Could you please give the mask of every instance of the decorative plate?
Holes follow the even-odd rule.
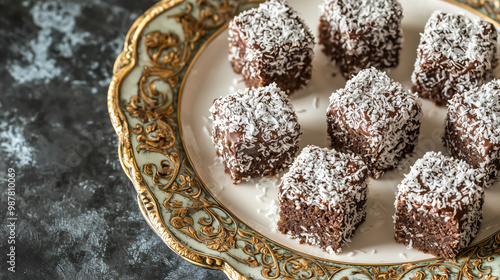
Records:
[[[237,12],[257,6],[259,1],[229,0],[165,0],[154,5],[135,22],[127,35],[123,51],[116,61],[108,95],[108,106],[112,123],[119,138],[119,157],[124,170],[133,183],[138,195],[138,204],[147,222],[172,250],[191,263],[224,271],[230,279],[466,279],[498,279],[500,271],[500,183],[486,190],[483,223],[473,245],[451,260],[441,260],[394,242],[392,219],[396,187],[413,162],[429,150],[444,150],[440,137],[446,111],[425,100],[420,140],[414,157],[402,162],[399,168],[384,175],[380,180],[370,180],[367,218],[340,255],[330,255],[314,246],[302,245],[275,230],[278,179],[257,179],[235,186],[216,157],[210,138],[211,126],[208,109],[215,98],[243,87],[240,76],[233,73],[227,58],[227,23]],[[404,12],[403,26],[404,43],[399,66],[388,75],[409,88],[419,38],[428,17],[436,9],[467,14],[472,17],[483,17],[499,26],[500,12],[498,1],[465,1],[401,0]],[[346,84],[317,46],[313,63],[313,78],[309,86],[291,96],[302,128],[301,147],[311,144],[327,147],[325,111],[330,93]],[[311,1],[289,0],[290,5],[296,9],[315,32],[318,22],[318,0]]]

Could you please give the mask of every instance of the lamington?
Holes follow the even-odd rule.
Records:
[[[225,166],[225,172],[229,173],[235,184],[239,183],[242,179],[247,181],[253,177],[277,175],[282,169],[287,167],[291,164],[298,149],[298,144],[300,133],[300,127],[295,113],[287,95],[274,82],[273,84],[263,87],[240,90],[226,96],[215,99],[210,109],[211,117],[213,121],[212,134],[212,140],[216,148],[217,155]]]
[[[445,106],[447,102],[455,93],[470,90],[490,80],[493,74],[493,70],[498,64],[496,52],[497,48],[497,32],[493,24],[481,19],[472,19],[460,14],[454,14],[436,11],[430,17],[421,36],[420,43],[418,47],[414,71],[411,78],[414,85],[411,89],[422,97],[429,99],[439,106]]]
[[[410,171],[399,185],[395,205],[396,211],[394,216],[395,232],[395,238],[397,242],[444,259],[452,259],[464,248],[468,246],[476,235],[482,219],[482,207],[484,199],[484,191],[482,185],[482,174],[463,161],[444,156],[439,152],[428,152],[413,165]]]
[[[284,0],[271,0],[262,3],[257,7],[246,11],[233,18],[229,24],[229,59],[235,72],[242,75],[247,87],[259,87],[275,83],[289,95],[296,90],[305,87],[311,78],[314,38],[310,29],[294,10],[288,6]]]
[[[452,156],[465,161],[472,166],[480,170],[486,175],[485,180],[489,184],[499,179],[500,161],[500,80],[494,80],[484,85],[461,93],[455,94],[453,98],[449,101],[445,127],[444,144]]]
[[[300,243],[305,243],[318,246],[330,254],[336,254],[340,252],[343,245],[348,242],[358,226],[365,220],[366,214],[367,185],[368,171],[366,166],[361,158],[353,154],[339,152],[325,148],[320,148],[316,146],[308,146],[303,149],[286,174],[282,177],[279,189],[279,213],[278,230],[292,238],[298,239]]]
[[[403,15],[400,3],[396,0],[323,0],[320,6],[320,21],[318,29],[319,42],[323,47],[323,51],[340,69],[343,76],[347,79],[356,74],[361,70],[372,66],[382,70],[395,67],[399,64],[399,55],[402,43],[402,33],[401,23]]]
[[[406,156],[413,152],[418,140],[422,111],[420,102],[415,94],[404,90],[401,84],[388,77],[386,73],[372,67],[361,71],[351,79],[347,81],[345,88],[340,89],[332,93],[327,111],[327,131],[333,148],[345,152],[353,152],[364,159],[370,171],[372,177],[376,179],[383,175],[385,171],[392,169]]]

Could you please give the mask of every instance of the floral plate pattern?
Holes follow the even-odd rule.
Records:
[[[229,20],[240,11],[256,6],[259,1],[229,0],[164,0],[153,6],[136,21],[127,35],[123,51],[116,60],[113,78],[108,91],[108,106],[112,123],[119,138],[119,154],[122,167],[133,183],[138,195],[138,204],[147,222],[169,247],[186,260],[194,264],[224,271],[230,279],[447,279],[497,279],[500,274],[500,230],[466,250],[452,260],[431,259],[425,261],[378,265],[370,265],[330,261],[301,253],[277,244],[255,231],[218,202],[206,188],[194,169],[183,143],[179,112],[181,97],[188,74],[197,58],[209,42],[226,28]],[[450,2],[479,14],[500,26],[500,1],[449,1]],[[161,21],[165,28],[161,30],[151,28],[150,23],[154,20]],[[139,81],[132,84],[129,80]]]

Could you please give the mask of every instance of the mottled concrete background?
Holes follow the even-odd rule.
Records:
[[[128,28],[141,13],[156,2],[152,0],[75,0],[41,1],[0,0],[0,176],[1,184],[0,219],[3,223],[0,229],[0,279],[226,279],[224,273],[191,265],[172,252],[148,226],[139,211],[133,186],[120,167],[117,154],[117,139],[109,120],[106,101],[107,88],[111,77],[114,60],[120,51]],[[15,169],[15,212],[17,216],[15,234],[15,273],[8,271],[9,244],[7,171],[9,167]]]

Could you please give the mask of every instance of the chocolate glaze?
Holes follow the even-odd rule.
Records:
[[[245,20],[237,17],[231,21],[229,26],[230,30],[229,46],[230,62],[235,72],[243,75],[243,79],[247,87],[260,87],[275,83],[288,94],[290,94],[299,89],[305,87],[311,78],[312,70],[312,61],[313,53],[312,48],[314,39],[307,26],[297,17],[294,28],[299,26],[304,29],[303,36],[304,41],[299,44],[286,43],[281,45],[277,43],[273,46],[271,51],[267,51],[257,44],[250,44],[244,40],[252,30],[247,30],[243,23]],[[257,9],[251,9],[243,17],[250,18],[256,17],[260,10]],[[291,16],[295,14],[294,10],[288,10],[285,16]],[[278,69],[275,65],[278,61],[284,65]],[[271,30],[279,36],[283,34],[276,30]],[[246,53],[253,54],[247,57]],[[265,15],[259,14],[259,18]],[[257,53],[262,55],[255,55]]]
[[[399,55],[401,48],[402,36],[402,32],[399,26],[400,19],[395,11],[393,16],[389,19],[387,26],[382,27],[370,25],[355,31],[349,32],[333,29],[329,21],[323,16],[320,17],[320,23],[318,27],[319,44],[323,46],[322,51],[339,67],[344,78],[348,79],[363,69],[374,67],[381,70],[396,67],[399,63]],[[386,34],[383,43],[376,42],[374,38],[380,34]],[[350,46],[345,45],[343,37],[353,41],[354,49]],[[362,53],[357,53],[356,48],[361,47],[363,49]],[[395,10],[395,6],[391,8]]]
[[[412,77],[413,84],[412,91],[418,93],[420,97],[429,99],[439,106],[444,106],[458,91],[469,90],[486,82],[492,78],[494,69],[498,63],[496,56],[497,31],[493,25],[485,21],[470,23],[467,28],[454,26],[449,21],[455,20],[462,23],[469,21],[464,15],[448,14],[436,11],[430,18],[422,35],[420,44],[417,50],[417,61]],[[477,36],[477,46],[470,46],[469,42],[462,46],[462,38],[449,39],[449,34],[461,34],[463,40],[465,35],[469,37]],[[484,61],[470,58],[463,54],[481,48],[485,55],[491,55]],[[432,45],[435,41],[444,38],[451,45],[447,51],[452,54],[445,54],[439,48],[442,44]],[[448,23],[448,28],[443,28],[442,22]],[[480,30],[479,26],[485,29],[480,33],[472,33]],[[464,30],[456,30],[460,27]]]

